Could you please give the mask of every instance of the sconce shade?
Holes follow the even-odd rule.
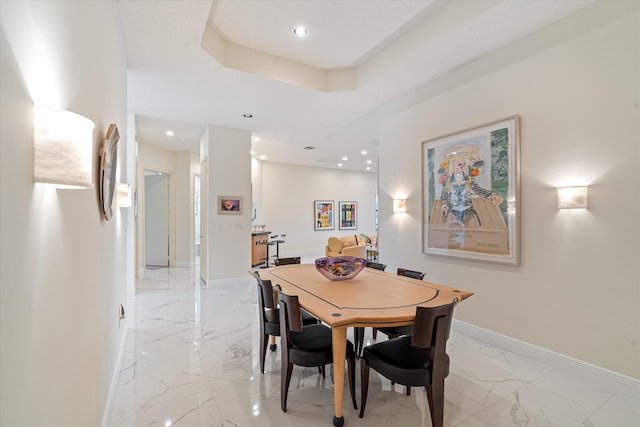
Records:
[[[588,193],[588,187],[584,186],[578,187],[562,187],[558,188],[558,209],[573,209],[580,208],[587,209]]]
[[[131,185],[126,183],[118,183],[116,186],[116,206],[121,207],[132,207],[131,194]]]
[[[393,213],[406,213],[406,199],[393,199]]]
[[[67,111],[34,106],[34,182],[50,183],[68,187],[83,188],[93,188],[93,135],[94,123],[90,120],[77,114]]]

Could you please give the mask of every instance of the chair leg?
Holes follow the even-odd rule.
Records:
[[[361,354],[362,354],[364,338],[364,328],[362,327],[355,327],[354,329],[355,353],[357,358],[360,358]]]
[[[271,351],[276,351],[277,347],[276,341],[276,337],[275,336],[271,336],[271,342],[270,347],[269,347]]]
[[[269,336],[267,334],[263,334],[261,337],[260,354],[260,365],[261,373],[265,373],[265,366],[266,350]]]
[[[283,412],[286,412],[286,408],[288,393],[289,386],[293,368],[293,364],[287,363],[286,369],[281,373],[281,377],[285,375],[285,378],[281,378],[281,408]]]
[[[348,356],[347,360],[348,364],[348,379],[349,387],[354,408],[357,409],[356,397],[355,388],[355,365],[356,361],[355,354]]]
[[[443,427],[444,409],[444,381],[437,381],[426,387],[427,394],[432,422],[433,427]]]
[[[406,395],[409,396],[411,395],[411,388],[410,386],[406,386]]]
[[[377,329],[375,328],[373,328],[373,339],[376,340],[377,338]]]
[[[361,372],[361,406],[360,410],[359,417],[362,418],[365,410],[368,392],[369,378],[369,367],[365,359],[361,358],[360,360]]]

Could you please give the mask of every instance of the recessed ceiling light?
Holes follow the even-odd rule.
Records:
[[[338,163],[338,166],[341,167],[344,165],[342,163]]]
[[[300,38],[304,38],[308,36],[309,34],[309,30],[307,27],[301,26],[297,26],[292,29],[292,34],[296,37]]]
[[[371,167],[368,167],[367,165],[366,170],[371,170]]]
[[[252,114],[246,113],[242,115],[244,116],[242,117],[247,118],[252,118],[253,116]]]
[[[361,151],[362,156],[363,155],[366,155],[368,153],[366,152],[368,151],[365,150]]]
[[[169,130],[164,133],[168,136],[174,136],[174,132],[170,130]]]
[[[255,137],[254,140],[255,142],[259,142],[260,140],[260,138],[259,137]]]
[[[366,160],[368,161],[365,163],[370,164],[373,162],[371,160]]]
[[[260,157],[261,160],[265,160],[266,158],[267,157],[263,155],[261,156]]]
[[[347,161],[348,159],[348,157],[347,156],[343,156],[342,159],[343,161]]]

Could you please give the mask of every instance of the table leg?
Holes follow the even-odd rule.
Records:
[[[334,396],[335,414],[333,420],[333,425],[336,427],[340,427],[344,425],[344,419],[342,415],[342,408],[344,389],[344,374],[346,354],[346,337],[347,327],[332,327],[332,334],[333,365],[334,369]]]

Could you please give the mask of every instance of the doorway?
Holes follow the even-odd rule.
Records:
[[[200,176],[195,174],[194,179],[194,229],[195,259],[195,263],[197,266],[200,262],[201,229],[200,204],[201,199],[200,182]]]
[[[145,192],[145,210],[145,228],[144,232],[145,238],[145,267],[169,267],[169,218],[170,214],[169,195],[169,175],[161,172],[150,170],[144,170]]]

